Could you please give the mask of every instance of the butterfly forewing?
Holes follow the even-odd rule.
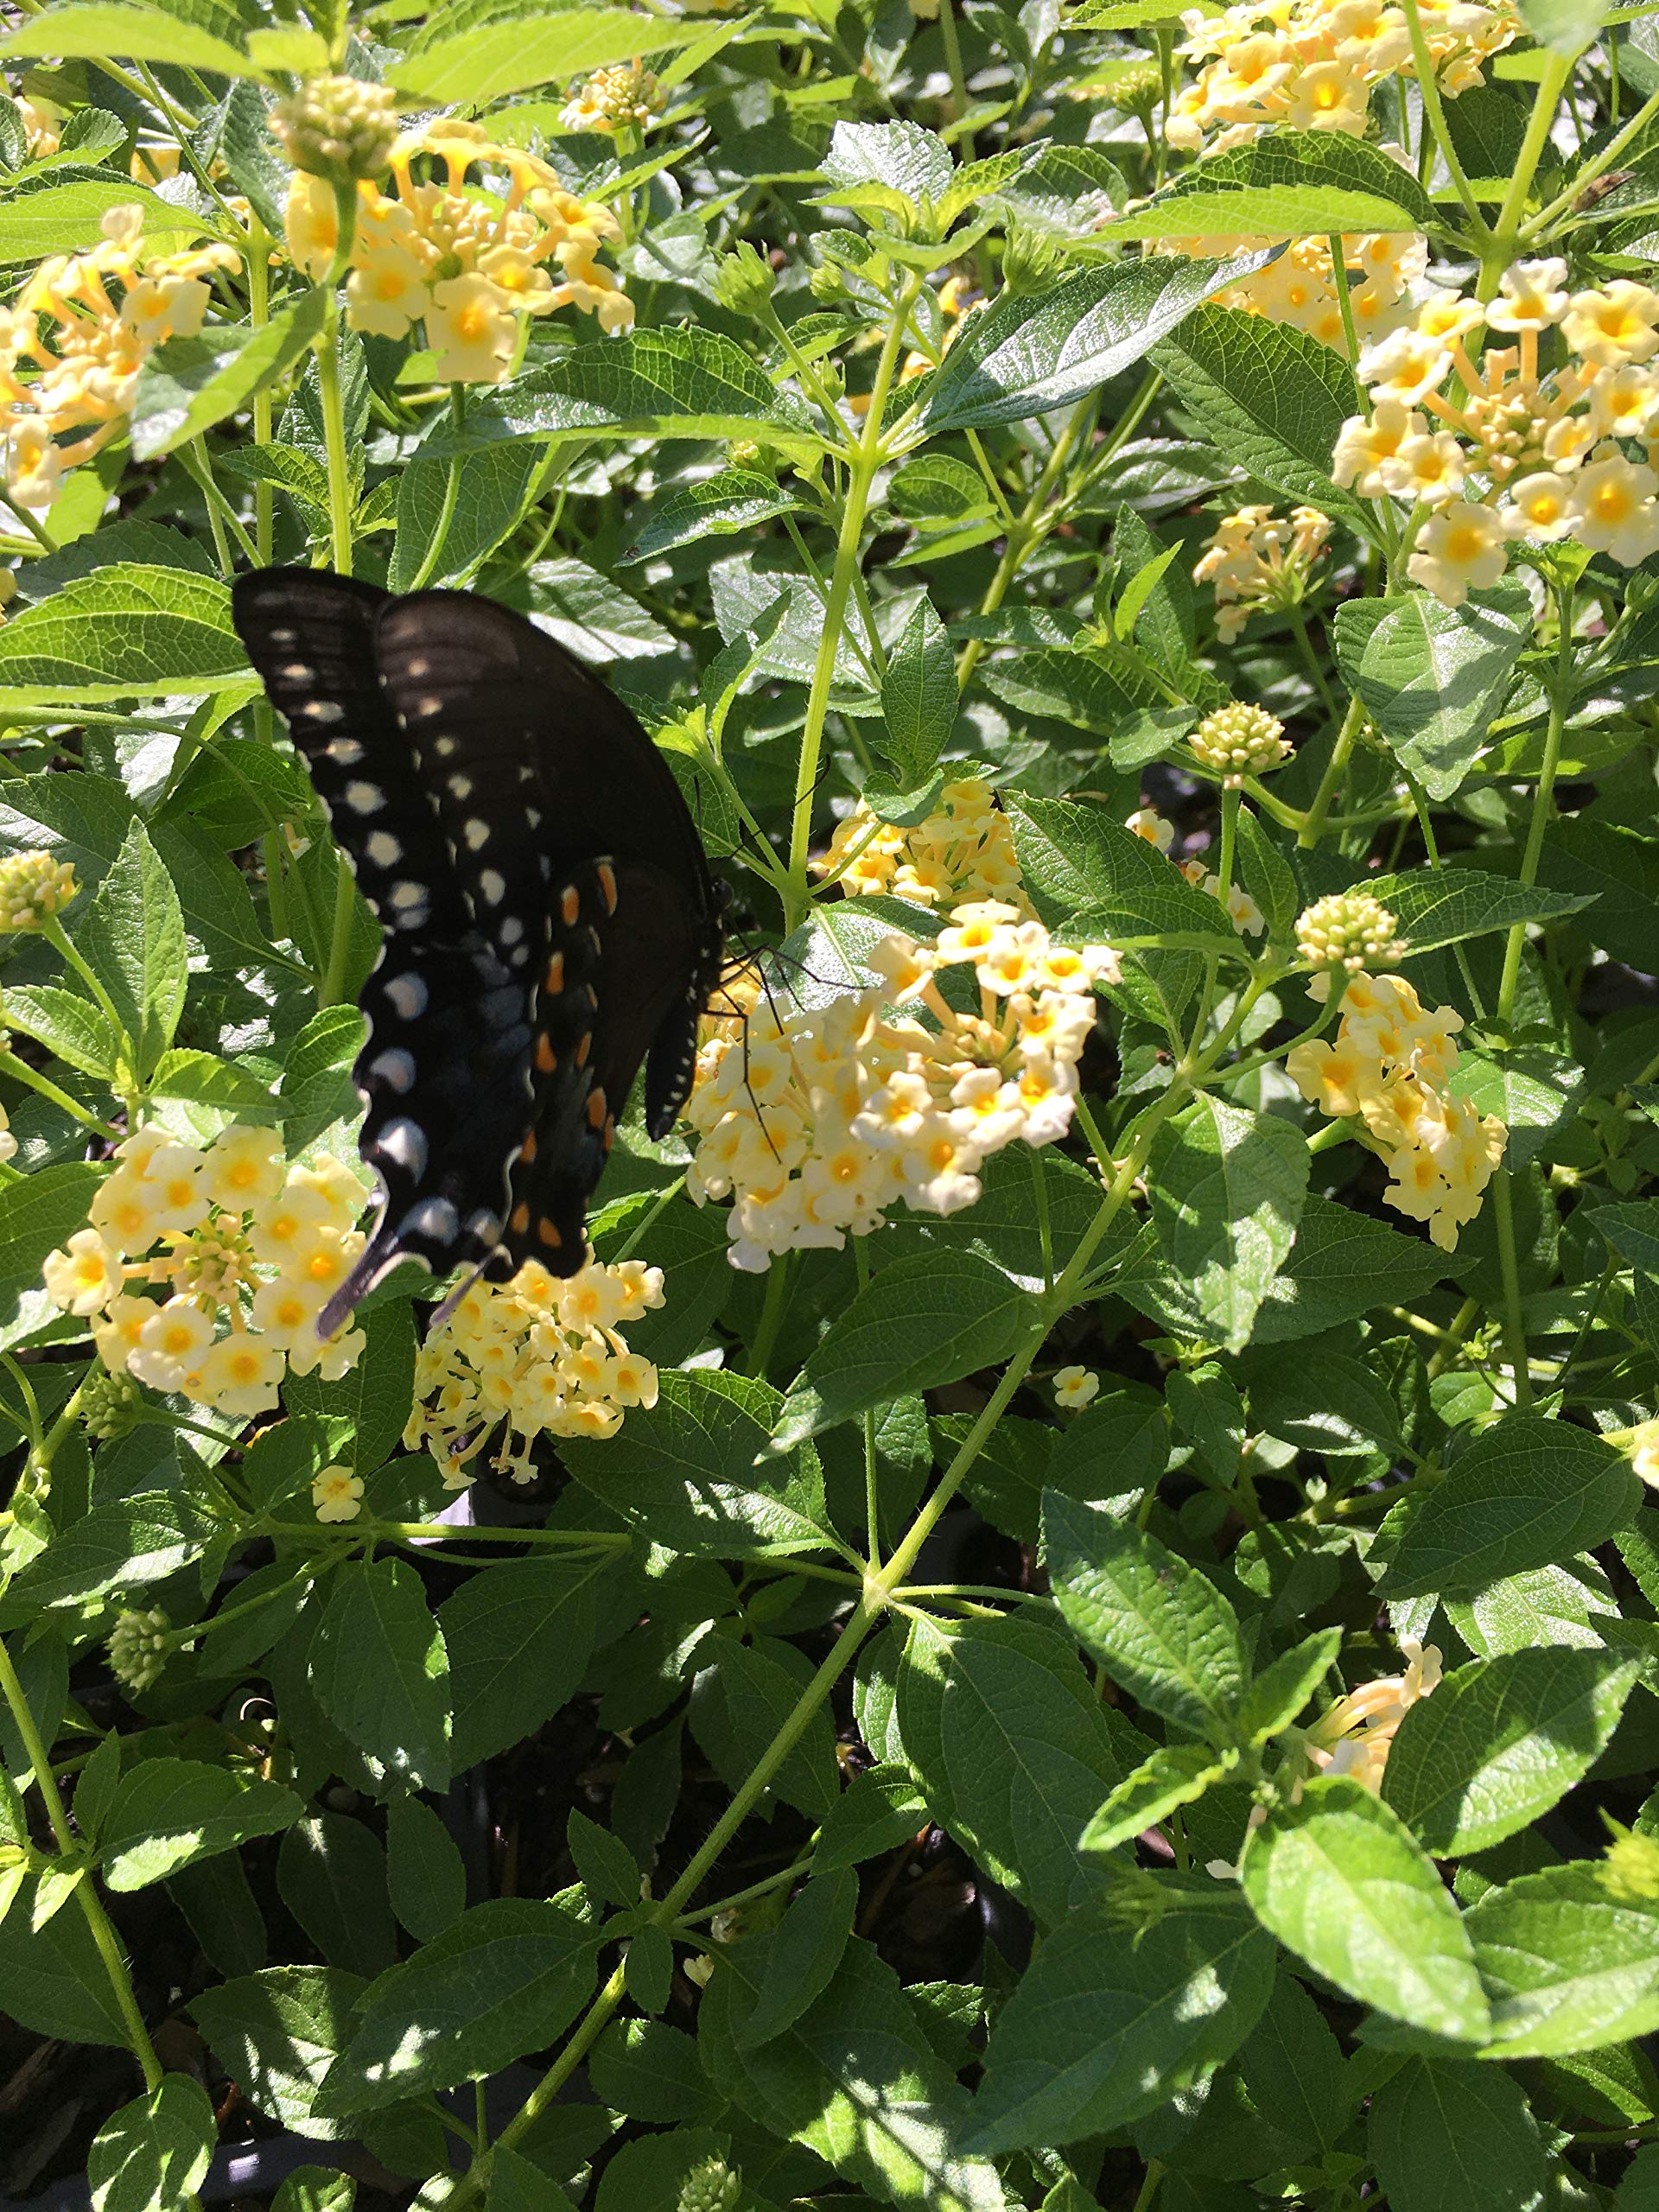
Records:
[[[319,572],[277,570],[240,581],[233,601],[238,632],[307,760],[334,831],[387,935],[360,1001],[369,1033],[353,1073],[368,1109],[359,1147],[385,1186],[385,1205],[365,1253],[321,1319],[327,1332],[399,1257],[409,1256],[438,1272],[485,1260],[499,1244],[506,1204],[506,1173],[531,1120],[533,979],[505,965],[489,938],[478,929],[431,793],[418,775],[409,741],[376,675],[375,623],[388,595]]]
[[[435,592],[400,599],[314,571],[266,571],[237,586],[236,618],[251,654],[307,757],[340,837],[389,931],[386,951],[362,999],[372,1033],[355,1072],[371,1107],[360,1143],[386,1185],[386,1205],[364,1259],[322,1318],[331,1326],[404,1251],[437,1269],[483,1263],[495,1275],[531,1256],[563,1275],[584,1263],[584,1214],[630,1089],[644,1062],[651,1133],[664,1135],[690,1086],[697,1015],[719,972],[721,936],[717,902],[693,823],[668,766],[623,703],[559,646],[518,616],[468,594]],[[340,775],[364,768],[373,791],[348,792]]]

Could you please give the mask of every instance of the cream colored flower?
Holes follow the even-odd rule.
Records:
[[[311,1482],[311,1492],[314,1512],[319,1522],[337,1523],[348,1522],[359,1516],[365,1489],[364,1481],[344,1465],[333,1465],[321,1469]]]
[[[1508,551],[1502,524],[1492,509],[1459,499],[1444,505],[1421,526],[1407,567],[1411,580],[1423,585],[1447,607],[1461,606],[1471,588],[1487,588],[1497,582],[1507,567]]]

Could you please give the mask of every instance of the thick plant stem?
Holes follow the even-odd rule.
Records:
[[[140,2010],[116,1932],[87,1872],[76,1885],[73,1895],[105,1968],[126,2031],[130,2047],[141,2069],[147,2091],[156,2090],[164,2073]],[[32,1767],[59,1853],[67,1859],[79,1853],[51,1766],[48,1751],[41,1737],[7,1647],[0,1639],[0,1690]]]
[[[878,365],[862,435],[854,454],[824,612],[824,626],[817,656],[807,705],[793,802],[785,907],[786,930],[798,926],[810,902],[807,866],[814,802],[818,783],[825,721],[841,634],[852,591],[862,529],[873,483],[881,461],[883,419],[911,308],[921,280],[913,276],[900,293]]]
[[[351,941],[355,900],[355,877],[343,854],[338,856],[338,872],[330,945],[327,963],[318,991],[319,1010],[342,1002],[345,998],[345,976]]]
[[[1553,794],[1561,753],[1567,708],[1571,691],[1573,601],[1571,592],[1564,592],[1557,601],[1560,632],[1556,663],[1553,677],[1544,753],[1517,880],[1522,887],[1530,888],[1536,881],[1547,830],[1554,813]],[[1527,925],[1517,922],[1508,933],[1496,1013],[1497,1023],[1505,1030],[1511,1024]]]
[[[1531,186],[1572,67],[1571,61],[1558,54],[1547,52],[1526,135],[1497,219],[1483,249],[1478,296],[1484,302],[1494,297],[1501,275],[1521,243],[1521,220]]]
[[[1488,227],[1450,137],[1421,16],[1419,0],[1404,0],[1404,8],[1413,53],[1414,68],[1423,106],[1424,124],[1445,162],[1452,187],[1471,225],[1476,241],[1484,242],[1488,236]]]
[[[323,414],[330,521],[330,547],[333,566],[340,575],[351,575],[353,552],[352,493],[340,369],[340,314],[337,298],[330,303],[326,330],[317,349],[319,386]]]
[[[1356,742],[1364,714],[1363,705],[1357,697],[1351,701],[1319,785],[1298,836],[1298,847],[1306,849],[1318,845],[1332,804]]]

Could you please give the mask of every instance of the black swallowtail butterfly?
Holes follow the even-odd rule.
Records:
[[[385,1203],[365,1250],[319,1319],[327,1335],[397,1261],[407,1255],[441,1274],[460,1265],[503,1280],[531,1256],[563,1276],[584,1262],[586,1208],[642,1062],[646,1126],[658,1138],[671,1128],[692,1084],[698,1018],[721,972],[723,901],[672,773],[639,723],[607,688],[531,623],[486,598],[448,590],[398,596],[327,571],[276,567],[237,580],[234,624],[273,704],[284,716],[386,940],[359,1001],[370,1027],[353,1076],[368,1106],[359,1149],[381,1181]]]

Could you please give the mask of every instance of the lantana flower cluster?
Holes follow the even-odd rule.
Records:
[[[1257,0],[1241,0],[1216,16],[1190,10],[1182,19],[1189,35],[1178,51],[1198,73],[1173,101],[1165,132],[1171,145],[1191,151],[1218,152],[1252,139],[1268,124],[1363,135],[1367,124],[1370,87],[1384,78],[1417,74],[1407,16],[1402,8],[1370,0],[1287,0],[1270,7]],[[1452,97],[1481,83],[1484,62],[1513,41],[1522,26],[1509,0],[1488,7],[1466,0],[1420,0],[1424,41],[1440,92]]]
[[[1301,605],[1314,583],[1314,570],[1330,539],[1332,524],[1319,509],[1305,505],[1294,506],[1287,520],[1268,505],[1253,505],[1222,518],[1192,572],[1194,582],[1213,585],[1217,638],[1224,644],[1234,643],[1252,613],[1284,611]]]
[[[1306,1749],[1313,1764],[1327,1775],[1352,1777],[1374,1795],[1379,1795],[1389,1751],[1402,1721],[1413,1705],[1433,1694],[1443,1677],[1442,1655],[1438,1648],[1405,1637],[1399,1646],[1405,1665],[1401,1674],[1369,1680],[1334,1703],[1307,1732]]]
[[[609,132],[629,128],[645,130],[664,109],[666,98],[654,73],[635,63],[618,63],[599,70],[574,89],[559,120],[569,130]]]
[[[1414,987],[1399,976],[1338,971],[1330,987],[1340,995],[1341,1016],[1334,1041],[1318,1039],[1297,1046],[1287,1058],[1287,1070],[1304,1098],[1331,1117],[1359,1116],[1390,1170],[1384,1201],[1408,1217],[1427,1224],[1432,1241],[1442,1250],[1455,1250],[1460,1229],[1478,1214],[1484,1190],[1504,1151],[1509,1131],[1503,1121],[1448,1095],[1446,1085],[1459,1059],[1455,1037],[1464,1022],[1454,1008],[1424,1008]]]
[[[1659,292],[1626,279],[1569,294],[1564,260],[1518,263],[1505,272],[1492,302],[1444,293],[1421,310],[1413,327],[1395,333],[1363,353],[1358,372],[1370,395],[1370,414],[1349,418],[1338,435],[1332,474],[1367,497],[1407,497],[1431,511],[1417,528],[1407,573],[1449,607],[1500,579],[1515,541],[1543,546],[1567,538],[1632,568],[1659,548]],[[1487,338],[1478,364],[1469,347],[1476,333]],[[1644,459],[1629,458],[1627,443],[1640,443]]]
[[[936,909],[986,899],[1004,900],[1027,912],[1021,872],[1008,819],[998,808],[991,785],[976,777],[964,777],[946,784],[933,810],[918,823],[905,829],[885,822],[863,800],[838,824],[825,855],[810,863],[813,874],[836,881],[849,895],[892,894]]]
[[[390,153],[391,194],[367,180],[359,184],[346,287],[346,320],[356,329],[399,340],[420,322],[441,382],[493,385],[507,377],[518,351],[524,315],[543,315],[570,303],[595,315],[607,334],[627,330],[634,311],[614,272],[596,258],[601,248],[621,235],[610,210],[571,194],[539,156],[493,142],[481,125],[449,117],[400,136]],[[320,282],[332,268],[340,240],[334,185],[302,172],[292,180],[285,211],[288,248],[297,266]],[[442,168],[445,181],[416,181],[416,165],[425,158]],[[500,190],[474,175],[491,172],[505,186]]]
[[[241,257],[230,245],[215,242],[175,253],[149,252],[143,243],[143,211],[137,205],[111,207],[100,219],[100,244],[80,254],[49,257],[26,282],[13,307],[0,309],[0,395],[8,404],[5,454],[6,489],[11,501],[32,510],[51,505],[65,472],[89,460],[125,429],[143,364],[158,344],[200,332],[214,271],[238,268]]]
[[[1311,236],[1287,239],[1274,260],[1214,295],[1216,303],[1299,328],[1338,353],[1348,352],[1347,329],[1328,238]],[[1414,293],[1428,268],[1427,241],[1419,233],[1401,232],[1345,236],[1342,239],[1344,272],[1355,334],[1362,345],[1382,337],[1412,321]],[[1261,240],[1227,234],[1170,241],[1157,250],[1196,257],[1228,258],[1259,247]]]
[[[1103,944],[1068,949],[1007,902],[979,901],[958,906],[932,946],[892,932],[864,957],[881,982],[818,1007],[804,1007],[750,979],[736,988],[751,1001],[747,1014],[713,1021],[699,1056],[696,1084],[685,1113],[698,1139],[686,1186],[696,1204],[732,1198],[728,1257],[737,1268],[763,1273],[778,1255],[797,1248],[842,1249],[847,1235],[864,1236],[882,1226],[889,1206],[948,1216],[979,1199],[982,1164],[1017,1139],[1039,1147],[1064,1135],[1073,1116],[1080,1053],[1096,1020],[1095,985],[1118,980],[1117,957]],[[955,968],[970,968],[979,992],[976,1011],[963,1014],[949,1004],[938,979]]]
[[[602,1263],[591,1255],[579,1273],[560,1281],[532,1260],[504,1285],[475,1281],[448,1318],[429,1333],[417,1356],[414,1407],[403,1439],[407,1450],[426,1449],[443,1471],[446,1488],[462,1489],[474,1478],[474,1463],[493,1437],[497,1445],[488,1464],[521,1483],[534,1480],[533,1452],[537,1436],[607,1438],[616,1432],[628,1407],[652,1408],[658,1399],[655,1366],[630,1352],[621,1331],[626,1323],[664,1304],[663,1272],[637,1261]]]
[[[116,1147],[116,1164],[89,1208],[89,1224],[42,1263],[45,1286],[60,1308],[87,1320],[104,1369],[244,1420],[275,1408],[284,1372],[335,1379],[354,1365],[365,1338],[353,1327],[325,1342],[317,1336],[316,1318],[365,1245],[356,1224],[366,1196],[352,1171],[327,1154],[310,1166],[286,1163],[277,1132],[238,1124],[226,1128],[204,1150],[156,1127],[142,1127]]]

